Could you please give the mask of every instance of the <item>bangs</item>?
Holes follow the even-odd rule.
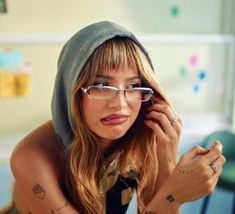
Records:
[[[111,39],[107,41],[97,48],[94,52],[91,59],[92,63],[92,64],[96,66],[95,71],[100,72],[110,70],[116,70],[124,68],[131,67],[137,71],[138,73],[139,71],[138,64],[138,60],[140,60],[140,58],[136,49],[135,44],[131,40],[127,38],[116,37],[113,39]]]

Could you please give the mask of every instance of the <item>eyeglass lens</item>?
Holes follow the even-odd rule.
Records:
[[[102,100],[106,99],[110,99],[114,97],[119,91],[111,88],[99,87],[91,87],[88,89],[88,93],[90,97],[97,99],[102,99]],[[150,89],[141,89],[135,88],[137,89],[128,89],[124,90],[124,93],[127,100],[131,100],[146,101],[150,99],[152,94]]]

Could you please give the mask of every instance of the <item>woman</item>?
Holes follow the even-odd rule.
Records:
[[[11,158],[11,167],[15,178],[14,203],[20,213],[125,213],[133,194],[137,194],[137,203],[139,212],[147,214],[160,213],[178,213],[181,205],[185,202],[194,200],[211,193],[215,187],[225,159],[221,153],[221,143],[216,143],[210,150],[199,147],[194,148],[177,161],[177,154],[182,126],[182,121],[178,117],[155,79],[152,63],[146,51],[132,33],[113,23],[105,21],[96,23],[88,26],[77,33],[66,43],[61,52],[58,62],[58,69],[52,101],[52,120],[38,128],[26,137],[15,149]]]

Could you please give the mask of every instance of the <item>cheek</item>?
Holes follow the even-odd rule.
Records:
[[[132,104],[131,107],[133,114],[135,117],[136,118],[137,117],[139,113],[141,108],[141,104]]]
[[[83,96],[82,99],[82,108],[86,121],[86,122],[90,120],[89,119],[93,117],[94,111],[94,109],[97,109],[95,103],[96,102],[91,102],[90,99]]]
[[[82,102],[82,109],[84,114],[84,118],[86,123],[88,127],[92,130],[96,127],[98,122],[99,122],[101,116],[104,108],[104,106],[103,104],[93,100],[86,97],[83,97]]]
[[[85,112],[89,112],[91,108],[94,108],[95,107],[95,103],[91,102],[86,98],[85,97],[82,101],[82,106],[84,114]]]

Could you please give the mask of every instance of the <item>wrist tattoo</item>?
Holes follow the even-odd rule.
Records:
[[[169,203],[171,203],[175,201],[175,199],[171,194],[166,197],[166,198]]]
[[[64,202],[66,203],[62,206],[56,209],[53,209],[53,207],[50,213],[51,214],[55,213],[66,207],[66,206],[70,204],[68,202]]]
[[[40,199],[44,199],[46,194],[46,192],[44,188],[40,185],[37,183],[33,186],[33,192],[36,197]]]

